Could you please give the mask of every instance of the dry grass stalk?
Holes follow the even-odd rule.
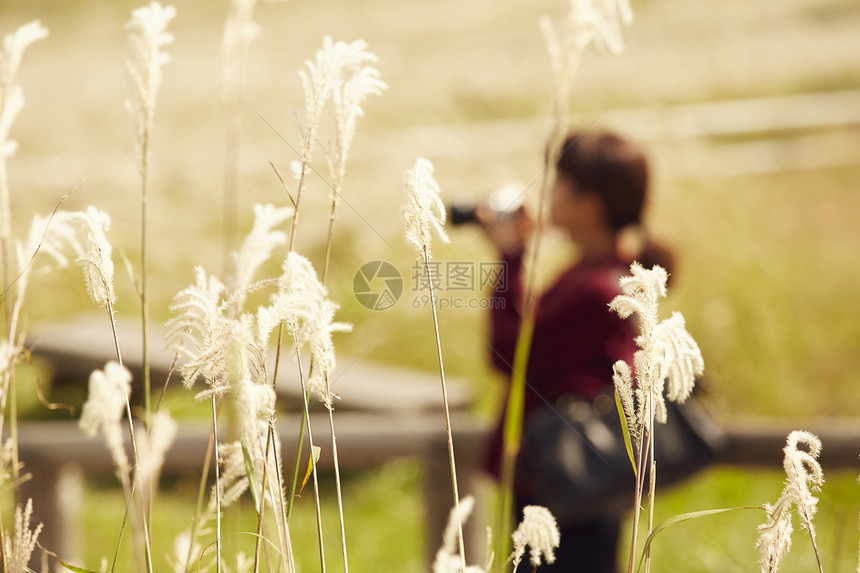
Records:
[[[692,392],[696,377],[703,372],[704,363],[698,346],[685,328],[683,317],[678,313],[663,321],[659,321],[659,301],[667,295],[666,284],[668,275],[662,267],[656,266],[652,269],[646,269],[634,262],[629,269],[632,275],[620,278],[621,293],[610,304],[610,309],[624,319],[636,314],[641,333],[635,340],[640,349],[634,355],[635,385],[632,379],[630,366],[622,361],[616,362],[614,380],[627,419],[635,449],[637,482],[633,508],[640,508],[647,478],[649,501],[647,535],[652,533],[655,499],[656,469],[654,454],[654,433],[657,429],[655,422],[666,423],[665,393],[672,401],[683,403]],[[632,537],[628,569],[631,573],[634,567],[640,511],[634,509]],[[645,563],[647,572],[650,562],[650,552]]]
[[[550,128],[545,143],[544,163],[539,190],[536,227],[525,256],[527,273],[523,297],[522,318],[515,349],[505,420],[500,496],[496,521],[499,555],[507,551],[507,535],[511,530],[515,462],[519,451],[522,432],[526,369],[530,353],[538,295],[537,265],[548,214],[548,197],[551,186],[551,176],[568,128],[569,107],[574,79],[585,51],[592,45],[609,48],[614,54],[622,50],[621,28],[632,21],[633,15],[627,0],[571,0],[567,19],[558,27],[547,17],[542,17],[539,23],[545,37],[553,71],[552,111]]]
[[[222,38],[222,98],[225,120],[224,202],[224,271],[226,275],[229,264],[229,256],[236,248],[239,209],[238,188],[239,139],[241,124],[241,93],[246,60],[251,42],[259,35],[259,27],[252,21],[256,0],[231,0],[228,14]]]
[[[822,448],[821,441],[813,434],[803,431],[794,431],[788,434],[783,465],[787,476],[784,489],[775,504],[765,504],[764,508],[769,516],[767,522],[759,526],[760,536],[756,546],[761,554],[760,565],[762,573],[776,573],[780,562],[791,548],[792,512],[795,508],[800,518],[801,526],[809,535],[815,554],[819,571],[823,573],[823,568],[817,544],[813,518],[817,510],[817,499],[811,491],[819,491],[824,481],[823,472],[817,460]]]
[[[173,36],[167,32],[167,26],[177,13],[172,6],[162,7],[158,1],[134,10],[131,19],[126,26],[130,56],[126,61],[127,72],[132,88],[132,99],[126,100],[125,105],[132,127],[140,179],[141,215],[141,251],[139,283],[141,306],[143,368],[146,414],[144,420],[148,428],[151,414],[150,395],[151,386],[149,357],[148,254],[147,221],[149,192],[149,168],[150,146],[157,100],[162,78],[162,67],[170,61],[170,55],[162,49],[173,41]]]
[[[13,238],[11,226],[11,216],[7,161],[16,152],[17,142],[10,138],[11,127],[24,105],[23,89],[17,82],[17,75],[24,53],[31,44],[46,37],[48,31],[36,20],[19,27],[15,32],[5,35],[0,53],[0,282],[4,296],[4,312],[6,341],[3,348],[8,351],[1,355],[3,376],[0,385],[0,436],[4,428],[6,407],[10,403],[10,436],[12,448],[10,464],[14,483],[18,482],[17,439],[17,423],[14,375],[14,364],[17,358],[17,319],[13,314],[10,297],[5,296],[11,286],[10,261]],[[5,570],[8,566],[5,544],[0,543],[0,564]],[[0,541],[4,537],[5,529],[2,517],[0,517]]]
[[[448,451],[454,501],[454,515],[460,517],[459,507],[460,500],[447,389],[435,297],[433,286],[434,282],[431,264],[431,246],[434,233],[445,243],[449,240],[444,228],[446,217],[446,209],[439,196],[440,189],[433,176],[433,165],[427,158],[419,158],[411,168],[404,173],[405,206],[403,210],[405,225],[405,238],[416,250],[425,267],[427,281],[430,291],[431,306],[441,387],[445,414]],[[457,521],[457,530],[460,553],[462,560],[462,569],[466,570],[465,552],[462,521]]]

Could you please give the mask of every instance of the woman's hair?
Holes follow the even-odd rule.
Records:
[[[569,134],[563,145],[556,164],[558,174],[572,180],[578,192],[594,194],[602,200],[608,225],[618,236],[633,229],[635,234],[641,236],[641,247],[638,254],[633,253],[632,258],[649,267],[658,264],[670,271],[675,258],[668,249],[652,241],[645,235],[642,225],[642,216],[647,196],[649,181],[649,172],[647,159],[639,146],[631,141],[613,133],[590,131]]]

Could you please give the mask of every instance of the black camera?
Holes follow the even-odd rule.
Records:
[[[490,208],[497,218],[505,218],[513,216],[522,206],[526,189],[519,184],[511,183],[491,193],[485,204]],[[448,208],[450,221],[452,225],[456,226],[478,222],[476,210],[481,203],[470,197],[462,197],[454,200]]]

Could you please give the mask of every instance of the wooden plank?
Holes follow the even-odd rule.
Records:
[[[450,472],[447,468],[447,442],[444,415],[440,412],[381,415],[367,412],[335,412],[335,422],[340,468],[344,470],[369,469],[396,458],[413,457],[421,459],[424,470],[428,557],[432,556],[441,539],[451,500]],[[35,500],[35,520],[44,524],[41,540],[58,554],[69,557],[75,549],[75,526],[79,509],[69,497],[71,489],[80,487],[70,483],[70,476],[80,481],[82,472],[114,472],[113,462],[101,437],[88,438],[74,421],[25,421],[19,425],[19,454],[26,470],[33,473],[34,479],[24,484],[20,493]],[[454,413],[451,419],[463,496],[473,491],[484,440],[488,432],[487,424],[466,413]],[[175,442],[165,457],[163,473],[202,470],[211,430],[204,422],[181,423]],[[327,413],[313,413],[311,419],[315,444],[322,448],[318,468],[329,471],[333,466],[329,420]],[[278,425],[284,467],[289,468],[296,452],[299,416],[283,416]],[[480,531],[474,531],[475,539],[482,539]],[[126,450],[130,453],[129,439],[126,435]]]
[[[826,472],[829,469],[847,469],[860,470],[860,420],[854,419],[813,421],[801,424],[781,420],[751,419],[739,419],[728,422],[724,427],[728,443],[726,450],[717,463],[757,467],[781,468],[784,456],[783,451],[790,431],[802,429],[814,433],[823,443],[819,461]]]
[[[433,411],[443,408],[442,395],[438,375],[406,368],[380,364],[365,360],[339,357],[339,368],[335,373],[331,388],[339,397],[336,407],[341,410],[392,411]],[[116,359],[115,346],[107,318],[103,316],[85,315],[68,321],[38,324],[32,328],[27,344],[33,348],[33,354],[51,365],[54,384],[80,383],[87,380],[93,370],[103,368],[107,362]],[[125,365],[131,370],[135,381],[142,381],[142,339],[138,322],[127,318],[118,320],[118,335]],[[289,411],[300,411],[302,395],[297,369],[285,351],[279,368],[278,387],[279,408]],[[173,363],[173,354],[166,350],[164,329],[154,325],[150,333],[150,354],[151,378],[155,386],[163,384]],[[473,396],[465,382],[449,375],[446,379],[450,409],[466,409],[473,401]],[[269,372],[274,371],[274,351],[271,351]]]
[[[445,419],[443,413],[403,414],[380,415],[373,413],[335,411],[334,421],[341,467],[347,469],[368,468],[396,458],[427,455],[437,444],[446,442]],[[24,421],[19,424],[19,450],[21,459],[58,464],[75,463],[89,470],[98,471],[113,471],[113,465],[108,451],[101,438],[88,438],[75,422],[39,421]],[[201,468],[211,429],[205,422],[180,423],[175,442],[166,455],[165,471],[177,471]],[[480,442],[487,432],[487,424],[468,414],[456,413],[452,415],[452,426],[459,454],[466,458],[476,455]],[[331,469],[329,419],[326,413],[312,413],[311,421],[315,444],[322,448],[320,468]],[[296,440],[301,419],[299,415],[282,416],[277,425],[284,459],[295,455]],[[131,452],[126,435],[126,449]]]

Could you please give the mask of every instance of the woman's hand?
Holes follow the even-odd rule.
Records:
[[[487,237],[504,256],[515,257],[521,256],[525,249],[525,246],[535,227],[534,220],[523,206],[513,213],[508,213],[501,216],[495,211],[486,205],[479,205],[476,209],[476,214],[478,221],[483,228]]]

